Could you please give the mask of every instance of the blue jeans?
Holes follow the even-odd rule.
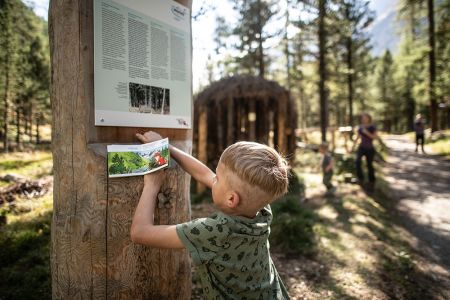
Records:
[[[359,181],[362,182],[364,181],[364,176],[361,163],[362,161],[362,157],[365,156],[368,170],[368,174],[369,182],[373,183],[374,181],[375,183],[375,174],[373,165],[373,161],[375,154],[375,149],[373,148],[367,148],[359,147],[357,153],[356,162],[356,166],[357,176]]]

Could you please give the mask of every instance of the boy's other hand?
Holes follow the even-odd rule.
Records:
[[[139,133],[136,133],[136,137],[143,143],[148,143],[163,139],[161,138],[163,137],[159,134],[153,131],[148,131],[143,134]]]
[[[144,175],[144,186],[151,186],[158,189],[159,190],[163,183],[165,179],[165,172],[164,170],[160,170],[149,174]]]

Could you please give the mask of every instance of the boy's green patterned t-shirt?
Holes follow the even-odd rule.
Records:
[[[209,299],[290,299],[270,256],[268,239],[272,217],[270,206],[266,206],[253,219],[237,216],[230,216],[219,212],[207,218],[201,218],[185,223],[177,225],[177,234],[192,256],[194,263],[198,266],[198,270],[202,283],[204,295]]]

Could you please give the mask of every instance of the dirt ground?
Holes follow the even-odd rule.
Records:
[[[391,150],[388,162],[385,166],[385,179],[389,184],[393,198],[397,199],[396,205],[399,224],[410,234],[410,243],[420,256],[424,258],[424,265],[435,278],[445,284],[449,292],[450,290],[450,161],[438,156],[426,154],[415,152],[415,145],[402,136],[387,136],[385,141]]]
[[[384,139],[391,150],[389,160],[386,166],[386,174],[385,178],[390,184],[392,195],[398,202],[397,207],[405,227],[416,239],[413,245],[432,261],[450,270],[450,162],[440,157],[414,152],[415,146],[403,137],[395,136],[390,136]]]

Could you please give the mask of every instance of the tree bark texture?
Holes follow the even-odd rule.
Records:
[[[129,236],[131,222],[143,185],[143,177],[133,177],[109,179],[107,173],[106,144],[115,143],[137,143],[134,133],[148,130],[148,128],[98,127],[94,126],[93,9],[93,0],[81,0],[63,1],[51,0],[49,14],[49,32],[51,51],[52,77],[51,94],[53,116],[52,121],[52,132],[54,175],[54,209],[52,225],[51,263],[52,277],[52,299],[190,299],[191,289],[191,272],[187,250],[161,250],[133,244]],[[189,194],[190,178],[178,165],[167,170],[167,179],[161,190],[172,194],[171,208],[156,208],[155,219],[156,224],[173,224],[188,221],[190,217]],[[187,152],[191,152],[192,130],[160,129],[159,133],[170,138],[171,143]],[[189,0],[179,0],[180,3],[190,8],[193,2]]]
[[[326,36],[325,24],[326,12],[326,0],[319,0],[319,27],[318,31],[319,47],[319,88],[320,110],[320,116],[321,138],[324,143],[326,141],[326,137],[328,122],[328,105],[326,87]]]
[[[428,27],[429,35],[428,33],[429,43],[429,91],[430,107],[430,111],[431,131],[433,132],[438,130],[438,124],[437,103],[435,91],[436,72],[435,49],[435,34],[434,11],[434,4],[433,0],[427,0],[428,18]]]

